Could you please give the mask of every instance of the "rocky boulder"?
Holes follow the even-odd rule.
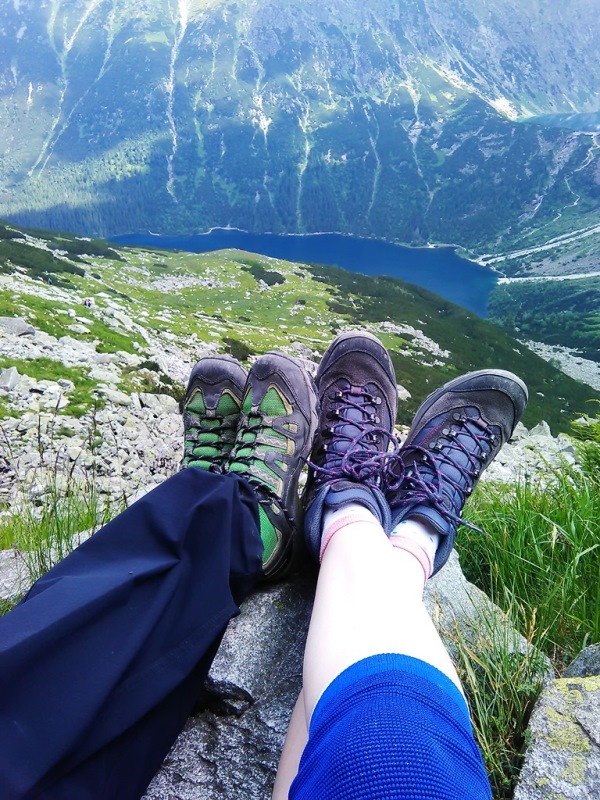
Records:
[[[526,753],[525,761],[513,800],[589,800],[600,797],[600,676],[591,676],[584,678],[564,678],[554,681],[542,694],[534,710],[529,727],[531,741]]]
[[[190,800],[204,797],[213,800],[254,800],[270,798],[278,761],[291,711],[301,687],[303,650],[314,596],[315,574],[311,572],[290,582],[265,589],[254,594],[244,604],[241,615],[230,624],[213,665],[196,713],[191,718],[147,791],[146,800]]]
[[[13,334],[16,336],[29,336],[35,334],[35,328],[26,321],[20,318],[8,317],[0,317],[0,328]]]
[[[600,643],[585,647],[567,668],[564,674],[565,678],[579,677],[584,678],[592,676],[600,676]]]

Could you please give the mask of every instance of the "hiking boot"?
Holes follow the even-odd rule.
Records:
[[[206,357],[199,361],[192,370],[186,392],[183,411],[184,429],[184,452],[182,467],[192,466],[216,472],[224,472],[236,437],[242,399],[248,372],[233,358],[224,355]]]
[[[393,433],[397,409],[397,387],[394,370],[389,355],[379,340],[370,333],[351,331],[338,336],[325,352],[317,373],[316,381],[321,407],[319,427],[311,456],[309,475],[305,492],[305,539],[310,552],[318,561],[320,550],[323,518],[325,511],[337,509],[351,501],[367,507],[389,533],[389,508],[382,491],[382,475],[390,442],[395,441]]]
[[[313,381],[300,363],[290,356],[276,353],[268,353],[257,360],[250,370],[244,395],[235,446],[231,454],[228,470],[241,476],[250,483],[258,498],[261,535],[264,544],[263,573],[266,578],[274,580],[282,577],[291,567],[298,549],[302,519],[298,488],[299,476],[310,451],[317,424],[317,397]]]
[[[393,526],[406,519],[415,519],[429,526],[441,536],[433,566],[433,575],[446,563],[452,549],[458,525],[463,524],[461,513],[466,500],[473,490],[485,468],[489,465],[504,443],[509,439],[527,404],[528,394],[525,384],[512,373],[500,370],[482,370],[454,379],[430,395],[418,409],[405,443],[398,454],[396,464],[390,468],[390,475],[396,478],[396,488],[388,492]]]

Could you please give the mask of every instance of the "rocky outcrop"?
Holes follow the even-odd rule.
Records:
[[[564,675],[565,678],[585,678],[593,676],[600,676],[600,643],[585,647],[574,660],[566,669]]]
[[[542,694],[533,713],[529,728],[529,734],[531,738],[514,800],[589,800],[600,797],[600,676],[592,676],[584,678],[564,678],[553,682]]]
[[[22,336],[33,335],[35,331],[34,327],[22,319],[13,317],[0,317],[0,329],[13,333],[16,336]]]
[[[314,596],[315,576],[313,570],[293,581],[257,592],[245,602],[240,616],[231,622],[213,665],[196,713],[190,719],[148,790],[145,800],[188,800],[204,797],[214,800],[262,800],[270,797],[275,774],[290,714],[301,687],[303,650]]]
[[[499,481],[509,483],[518,480],[538,480],[547,481],[553,477],[563,464],[573,465],[576,461],[576,448],[574,440],[563,433],[554,438],[547,423],[542,422],[528,431],[522,423],[518,423],[509,442],[504,445],[483,476],[483,481]]]
[[[600,643],[585,648],[567,668],[562,679],[557,679],[548,685],[536,704],[529,727],[530,741],[514,800],[589,800],[600,797]]]

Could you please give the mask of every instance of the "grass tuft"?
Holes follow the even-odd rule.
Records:
[[[549,657],[558,676],[584,647],[600,641],[600,470],[600,445],[593,439],[600,429],[596,418],[585,425],[587,440],[581,443],[586,455],[580,466],[564,465],[548,474],[544,483],[522,482],[516,485],[482,484],[467,508],[466,519],[480,530],[462,528],[458,542],[462,564],[466,577],[484,591],[502,610],[529,644],[527,652],[519,653],[507,642],[498,644],[497,634],[483,622],[475,645],[457,630],[450,638],[458,655],[457,667],[471,706],[476,735],[483,753],[496,800],[510,799],[521,767],[529,718],[543,682],[543,668],[539,658]]]
[[[465,574],[511,616],[514,624],[522,630],[535,617],[537,626],[536,644],[543,648],[560,673],[582,648],[600,639],[600,475],[564,465],[563,469],[555,472],[546,484],[524,482],[513,486],[485,484],[468,512],[468,520],[482,530],[462,529],[460,547]]]
[[[13,508],[10,515],[4,517],[0,523],[0,549],[15,548],[23,560],[28,583],[34,582],[70,553],[78,545],[81,538],[75,535],[87,531],[91,535],[114,516],[115,512],[108,500],[100,498],[92,485],[78,485],[73,482],[66,489],[55,485],[48,486],[42,494],[37,496],[34,502],[23,502],[19,508]]]
[[[536,631],[535,620],[532,619],[527,638],[528,645],[524,651],[519,646],[518,638],[509,626],[499,624],[497,620],[481,612],[478,622],[478,631],[467,634],[456,627],[448,636],[456,654],[456,667],[469,703],[474,731],[482,752],[495,800],[508,800],[512,797],[522,763],[526,740],[526,732],[532,710],[541,690],[548,671],[547,660],[533,644]]]

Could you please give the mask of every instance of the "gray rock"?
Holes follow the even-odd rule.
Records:
[[[38,429],[39,418],[37,413],[27,413],[22,415],[20,419],[17,427],[17,431],[21,433],[34,429]]]
[[[589,800],[600,797],[600,675],[586,678],[565,678],[557,680],[542,693],[534,710],[529,727],[530,740],[519,782],[514,795],[514,800]]]
[[[42,412],[44,410],[49,411],[61,411],[69,405],[68,399],[61,393],[47,393],[37,403],[37,405]]]
[[[115,355],[118,363],[124,366],[137,366],[141,363],[142,359],[138,355],[134,354],[124,351],[118,351]]]
[[[401,402],[405,402],[410,399],[411,399],[411,395],[409,391],[405,387],[401,385],[397,385],[398,399]]]
[[[565,434],[561,433],[557,436],[556,442],[559,452],[563,455],[569,455],[575,457],[577,454],[576,446],[574,440],[570,437]]]
[[[112,403],[118,405],[127,406],[131,405],[132,400],[130,395],[110,387],[100,386],[97,389],[98,394],[104,397]]]
[[[516,442],[521,440],[527,437],[528,433],[527,429],[522,422],[518,422],[514,430],[510,440],[512,442]]]
[[[314,361],[315,355],[313,349],[303,342],[295,341],[290,344],[288,349],[290,353],[303,359],[309,362]]]
[[[20,318],[4,317],[0,317],[0,328],[8,331],[18,336],[30,336],[35,334],[35,328],[26,321]]]
[[[0,388],[10,391],[16,387],[19,380],[19,373],[15,367],[10,367],[0,372]]]
[[[74,445],[68,448],[68,453],[70,461],[78,461],[82,456],[84,452],[82,447]]]
[[[100,383],[104,382],[105,383],[116,384],[119,380],[119,371],[111,365],[96,365],[91,368],[88,373],[89,378]]]
[[[535,436],[550,437],[552,436],[550,428],[547,422],[543,421],[537,425],[529,431],[529,436]]]
[[[110,353],[100,353],[95,356],[93,360],[96,364],[103,365],[115,363],[118,359],[114,354]]]
[[[600,643],[589,646],[582,650],[566,669],[564,675],[565,678],[600,676]]]
[[[24,563],[23,559],[16,550],[10,549],[8,550],[0,550],[0,599],[16,599],[23,590],[23,581]]]
[[[314,593],[314,575],[308,575],[257,593],[244,604],[241,615],[230,624],[213,665],[197,714],[192,716],[147,792],[145,800],[190,800],[202,797],[214,800],[265,800],[270,797],[282,745],[292,708],[301,687],[302,659]]]
[[[139,396],[140,401],[143,408],[147,408],[156,413],[168,414],[179,413],[179,405],[176,399],[168,395],[160,394],[140,393]]]

